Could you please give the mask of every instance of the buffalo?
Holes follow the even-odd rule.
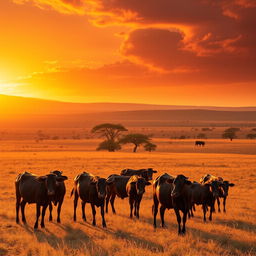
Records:
[[[96,215],[96,211],[95,206],[101,208],[102,224],[103,227],[106,227],[106,224],[104,214],[104,207],[106,194],[106,190],[107,182],[105,178],[100,178],[99,176],[95,176],[89,173],[83,172],[75,177],[74,182],[74,188],[72,189],[71,196],[74,194],[74,213],[73,218],[75,222],[76,220],[76,213],[77,203],[79,198],[79,196],[82,201],[81,206],[82,204],[82,217],[84,221],[86,221],[85,208],[86,203],[90,203],[92,208],[93,220],[92,225],[96,226],[96,221],[95,217]]]
[[[109,176],[107,180],[108,182],[107,187],[106,206],[106,213],[108,213],[108,207],[109,201],[110,201],[112,209],[112,213],[115,214],[116,212],[114,205],[115,200],[116,196],[117,196],[122,199],[128,197],[127,191],[126,190],[126,186],[130,178],[129,176],[123,176],[115,174],[113,174]]]
[[[132,218],[133,216],[133,206],[134,208],[134,216],[137,216],[135,217],[139,218],[139,213],[140,205],[143,195],[145,191],[145,186],[151,185],[151,183],[147,181],[143,178],[136,175],[132,175],[134,176],[131,176],[126,185],[126,189],[128,197],[129,197],[130,211],[130,218]]]
[[[218,212],[220,212],[220,198],[223,198],[223,211],[226,212],[226,199],[228,195],[229,187],[231,187],[235,186],[235,184],[223,179],[222,177],[217,177],[213,175],[209,174],[207,174],[200,179],[200,183],[204,184],[211,183],[214,181],[218,181],[220,183],[219,190],[219,194],[216,198],[218,206]]]
[[[219,198],[223,198],[223,211],[226,212],[226,200],[228,195],[229,187],[232,187],[236,185],[234,183],[230,183],[229,181],[224,180],[221,185],[223,192],[218,198],[217,196],[218,210],[220,213],[220,202]]]
[[[182,235],[186,233],[186,224],[187,216],[188,212],[192,205],[190,201],[189,189],[192,183],[188,179],[188,178],[183,175],[179,175],[174,179],[173,184],[173,188],[171,192],[172,202],[173,206],[176,216],[178,224],[178,235]],[[181,229],[181,221],[180,210],[183,214],[183,219],[182,217],[183,225]]]
[[[195,141],[195,146],[203,146],[201,147],[205,146],[205,142],[203,141]]]
[[[173,204],[171,196],[171,193],[173,189],[173,185],[174,177],[166,173],[160,176],[159,176],[154,180],[153,185],[153,205],[152,210],[154,217],[154,226],[156,229],[156,218],[158,211],[158,207],[160,203],[160,211],[161,223],[162,227],[165,227],[164,217],[165,211],[166,209],[170,209],[173,208]]]
[[[219,194],[219,189],[220,183],[217,181],[213,181],[212,183],[208,184],[191,183],[188,178],[183,175],[178,175],[173,182],[174,187],[171,194],[173,201],[173,206],[176,214],[177,220],[179,226],[178,231],[179,234],[184,234],[186,231],[185,225],[186,223],[186,218],[189,211],[193,206],[195,204],[202,205],[204,217],[203,218],[206,222],[206,213],[208,205],[210,208],[209,220],[212,221],[212,214],[214,207],[215,198],[217,198]],[[181,219],[179,211],[183,211],[183,226],[181,230],[181,224]]]
[[[61,222],[60,217],[61,210],[62,204],[64,200],[65,192],[66,194],[66,189],[64,181],[68,179],[67,176],[63,176],[61,171],[56,170],[51,172],[52,173],[56,175],[58,176],[56,177],[62,177],[63,179],[63,181],[57,182],[56,191],[53,201],[53,203],[55,206],[58,205],[57,208],[57,222],[59,223]],[[52,204],[50,201],[49,205],[49,209],[50,213],[49,217],[49,221],[52,221]]]
[[[37,176],[28,172],[23,173],[18,175],[15,182],[16,196],[16,223],[19,223],[19,209],[21,206],[22,219],[23,223],[26,223],[25,212],[25,207],[26,203],[30,204],[35,203],[36,205],[36,221],[34,225],[34,229],[38,229],[38,223],[41,211],[41,205],[42,207],[41,227],[43,228],[45,227],[44,220],[45,212],[49,204],[54,198],[56,194],[57,188],[57,182],[62,182],[66,179],[63,177],[59,177],[53,173],[42,176]]]

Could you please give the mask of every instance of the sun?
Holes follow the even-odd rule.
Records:
[[[15,88],[16,90],[17,85],[13,84],[7,84],[3,82],[1,82],[0,85],[0,94],[10,94],[15,93]]]

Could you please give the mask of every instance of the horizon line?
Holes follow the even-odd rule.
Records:
[[[232,106],[214,105],[187,105],[167,104],[151,103],[131,102],[117,102],[113,101],[111,102],[105,101],[107,102],[102,101],[96,102],[79,102],[69,101],[65,101],[54,99],[43,98],[37,97],[25,96],[6,94],[0,93],[0,96],[17,97],[17,98],[30,99],[36,100],[47,101],[62,103],[75,104],[129,104],[144,105],[167,106],[186,107],[202,107],[221,108],[256,108],[256,104],[255,106]]]

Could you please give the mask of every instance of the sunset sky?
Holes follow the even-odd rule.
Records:
[[[256,106],[256,0],[251,0],[0,0],[0,94],[24,96],[78,102],[127,102],[186,105]]]

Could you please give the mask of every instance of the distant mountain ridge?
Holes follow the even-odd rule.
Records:
[[[256,107],[228,107],[206,106],[191,106],[169,105],[146,104],[134,103],[76,103],[47,100],[34,98],[30,98],[15,96],[0,95],[0,104],[1,108],[4,108],[4,112],[0,114],[3,115],[59,115],[80,114],[100,112],[110,112],[129,111],[170,110],[189,110],[198,109],[222,111],[256,111]]]

